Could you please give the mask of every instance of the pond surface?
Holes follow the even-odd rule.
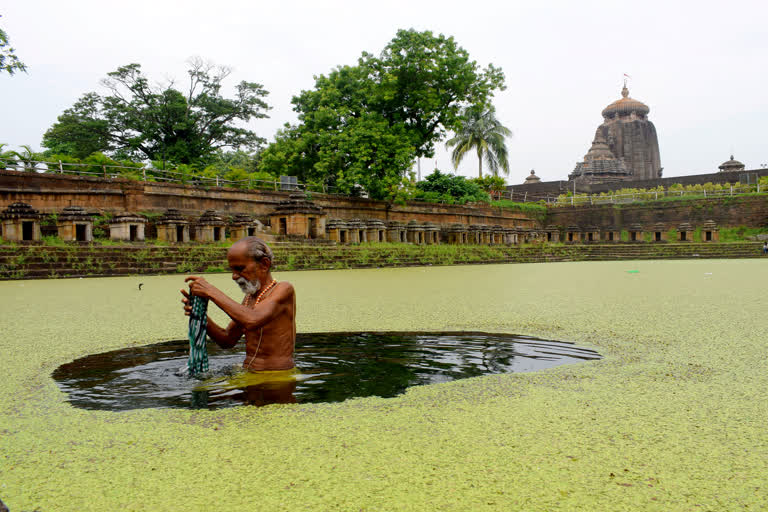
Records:
[[[59,367],[52,376],[74,406],[87,409],[110,410],[126,410],[142,408],[212,408],[279,403],[339,402],[350,398],[371,396],[392,397],[402,393],[410,386],[431,384],[487,374],[536,371],[564,364],[601,358],[597,352],[566,342],[545,340],[517,335],[474,332],[445,333],[407,332],[358,332],[354,333],[309,333],[297,335],[295,359],[299,373],[278,378],[243,372],[240,367],[245,357],[244,345],[225,351],[212,343],[208,344],[210,371],[202,378],[191,378],[185,374],[189,345],[188,340],[179,340],[86,356]]]

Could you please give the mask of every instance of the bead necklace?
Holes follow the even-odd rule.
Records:
[[[260,303],[264,295],[274,287],[278,283],[274,278],[271,283],[266,287],[257,295],[254,302],[254,295],[252,294],[248,295],[245,301],[245,305],[249,307],[256,304]]]

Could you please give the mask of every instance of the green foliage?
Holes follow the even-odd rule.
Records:
[[[299,115],[299,125],[287,126],[277,134],[275,142],[262,152],[260,167],[269,173],[296,175],[301,181],[342,193],[365,192],[373,198],[395,200],[399,195],[415,157],[434,155],[434,145],[449,130],[458,129],[462,104],[487,104],[495,89],[503,89],[504,73],[491,65],[483,71],[451,37],[412,30],[400,30],[379,56],[363,52],[356,66],[342,66],[315,78],[315,87],[293,98],[294,109]]]
[[[475,178],[473,181],[477,183],[483,190],[493,196],[500,197],[500,194],[506,190],[506,182],[504,178],[496,175],[490,175],[488,176]]]
[[[0,72],[6,72],[10,75],[14,75],[17,71],[26,72],[26,66],[17,56],[14,48],[10,46],[10,41],[6,32],[0,27]]]
[[[768,226],[760,228],[752,228],[744,226],[737,226],[739,227],[725,228],[720,228],[719,235],[720,242],[736,242],[750,240],[754,240],[757,235],[768,235]]]
[[[458,168],[459,164],[468,153],[474,150],[478,158],[478,168],[479,178],[482,179],[483,159],[487,162],[489,169],[494,177],[498,176],[499,169],[505,174],[509,173],[508,151],[506,145],[506,138],[512,135],[511,131],[500,123],[495,116],[495,110],[492,106],[474,105],[463,109],[461,117],[461,127],[456,131],[456,135],[446,142],[446,147],[454,147],[452,154],[453,167]]]
[[[437,168],[433,173],[427,176],[424,181],[418,182],[416,186],[419,192],[413,198],[431,202],[441,202],[450,204],[457,203],[462,204],[469,202],[489,201],[489,196],[475,180],[468,180],[464,177],[441,173]]]
[[[226,68],[215,69],[199,59],[192,59],[188,72],[190,79],[188,92],[183,93],[173,88],[173,82],[162,88],[154,87],[142,73],[140,64],[130,64],[110,73],[102,83],[112,93],[105,96],[92,92],[86,94],[60,116],[57,121],[44,135],[43,146],[54,152],[82,158],[97,152],[105,153],[117,158],[129,158],[135,160],[157,160],[183,164],[198,164],[206,162],[220,149],[225,147],[254,149],[264,141],[254,133],[241,127],[237,123],[265,117],[268,106],[262,99],[267,93],[260,84],[243,81],[237,85],[234,99],[224,98],[221,94],[222,83],[231,72]]]

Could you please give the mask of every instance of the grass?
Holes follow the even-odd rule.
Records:
[[[180,510],[206,510],[211,506],[234,510],[441,510],[612,511],[765,510],[768,448],[763,394],[768,385],[764,364],[764,283],[755,277],[765,272],[766,260],[664,261],[506,265],[279,273],[277,279],[291,281],[297,291],[299,332],[378,330],[479,330],[517,333],[573,341],[596,348],[606,359],[534,373],[489,376],[412,389],[397,399],[366,398],[337,404],[292,405],[218,410],[141,410],[118,413],[73,409],[48,375],[59,365],[85,354],[186,336],[186,321],[179,309],[180,276],[108,278],[0,283],[0,356],[4,364],[3,392],[0,396],[0,498],[13,510]],[[208,280],[236,297],[236,288],[227,275],[211,275]],[[220,324],[227,318],[214,308],[211,313]],[[254,480],[260,482],[258,494],[251,493]]]
[[[768,227],[760,228],[750,228],[743,226],[732,228],[721,228],[719,231],[720,242],[731,242],[742,241],[752,239],[758,235],[768,235]]]

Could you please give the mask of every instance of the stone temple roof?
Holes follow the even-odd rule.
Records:
[[[524,184],[529,184],[538,183],[541,181],[539,177],[535,175],[535,171],[531,170],[530,174],[525,180]]]
[[[624,116],[633,113],[639,114],[641,116],[646,116],[650,110],[648,106],[639,101],[629,97],[629,92],[625,84],[622,90],[622,99],[615,101],[606,107],[602,112],[603,118],[608,118],[616,116]]]
[[[591,175],[597,177],[609,178],[614,177],[618,178],[622,177],[629,176],[630,172],[623,160],[616,158],[602,134],[600,130],[598,129],[589,152],[585,156],[583,162],[578,162],[571,175],[571,179],[580,176],[586,176]]]
[[[32,208],[28,203],[16,202],[10,205],[0,213],[0,218],[7,219],[39,219],[41,216],[38,210]]]
[[[306,194],[302,192],[291,193],[288,200],[279,201],[274,213],[281,214],[292,214],[297,213],[314,214],[319,215],[323,214],[323,208],[314,204],[312,201],[308,200]]]
[[[722,172],[737,171],[742,171],[745,169],[745,165],[741,162],[734,159],[733,155],[731,155],[729,160],[725,162],[718,167]]]

